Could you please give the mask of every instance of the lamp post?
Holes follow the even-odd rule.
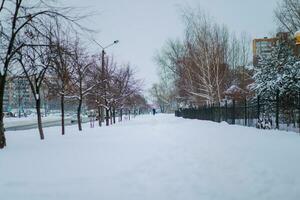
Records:
[[[116,40],[112,43],[106,46],[103,46],[96,41],[94,39],[94,41],[98,46],[102,48],[102,78],[104,89],[104,99],[105,103],[104,101],[106,108],[105,106],[106,112],[106,126],[109,126],[109,111],[107,97],[107,82],[106,77],[105,60],[105,50],[110,47],[120,42],[118,41],[120,40]]]

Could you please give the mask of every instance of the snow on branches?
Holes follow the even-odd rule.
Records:
[[[255,91],[259,95],[274,96],[277,91],[279,91],[280,95],[286,95],[294,93],[299,91],[300,87],[300,60],[294,54],[293,49],[287,41],[279,41],[278,45],[275,45],[272,49],[270,53],[263,56],[258,57],[258,64],[254,68],[255,72],[253,78],[255,82],[251,85],[251,89]]]

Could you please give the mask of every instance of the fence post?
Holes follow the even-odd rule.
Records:
[[[221,105],[219,101],[218,106],[218,121],[220,124],[221,120]]]
[[[235,124],[235,101],[233,98],[232,112],[232,124]]]
[[[279,129],[279,89],[277,89],[276,94],[276,129]]]
[[[257,118],[259,121],[260,117],[260,97],[258,94],[257,99]]]
[[[228,115],[227,117],[228,109],[227,100],[225,100],[225,121],[228,122]]]
[[[211,121],[215,121],[214,110],[214,102],[211,106]]]

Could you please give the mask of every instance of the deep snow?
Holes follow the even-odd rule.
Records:
[[[130,121],[123,122],[111,127],[106,127],[90,129],[86,123],[83,132],[79,133],[76,126],[67,127],[67,136],[60,136],[59,126],[45,129],[46,141],[39,141],[37,130],[31,130],[7,133],[8,147],[0,153],[0,199],[7,200],[83,200],[176,200],[268,200],[300,200],[300,137],[296,134],[277,131],[265,131],[251,128],[194,120],[186,120],[168,115],[149,116],[138,117]]]

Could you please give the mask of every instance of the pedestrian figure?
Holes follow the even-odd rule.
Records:
[[[153,107],[152,112],[154,116],[156,113],[156,111]]]

